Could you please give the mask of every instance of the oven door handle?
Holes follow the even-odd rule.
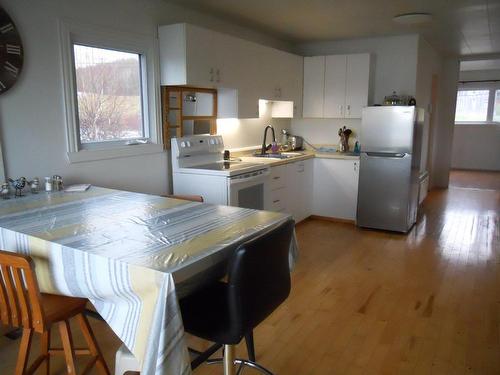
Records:
[[[230,185],[233,186],[250,182],[255,180],[255,181],[263,178],[268,176],[270,173],[269,169],[265,169],[262,173],[254,174],[256,172],[251,172],[249,176],[247,177],[236,177],[230,178]]]

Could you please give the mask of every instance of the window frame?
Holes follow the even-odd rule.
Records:
[[[161,143],[161,126],[159,108],[159,69],[158,64],[157,41],[153,35],[146,35],[136,34],[104,28],[93,25],[87,25],[61,20],[59,24],[61,42],[62,70],[66,116],[67,154],[70,163],[139,155],[160,152],[164,152]],[[137,54],[140,56],[141,82],[141,100],[143,120],[144,137],[128,139],[86,143],[81,143],[78,113],[78,106],[76,84],[76,75],[74,57],[74,44],[98,48],[108,49]]]
[[[500,89],[500,82],[461,82],[458,87],[457,92],[464,91],[485,90],[489,90],[488,105],[487,112],[487,116],[485,121],[454,121],[455,125],[500,125],[500,121],[494,121],[493,117],[495,101],[495,92]],[[455,117],[456,115],[456,109],[455,111]]]

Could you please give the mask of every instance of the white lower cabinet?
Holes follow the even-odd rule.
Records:
[[[349,220],[355,220],[356,215],[359,171],[359,160],[345,159],[319,158],[314,158],[314,165],[313,191],[312,204],[312,214],[315,215],[333,218]]]
[[[312,183],[313,175],[313,158],[308,160],[298,161],[274,167],[271,167],[269,200],[268,205],[269,210],[289,213],[293,215],[296,222],[299,222],[310,216],[311,212]]]

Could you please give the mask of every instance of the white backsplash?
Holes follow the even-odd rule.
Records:
[[[353,131],[349,139],[350,149],[352,150],[356,141],[361,141],[360,131],[361,127],[361,119],[312,119],[293,119],[291,122],[291,130],[292,134],[301,136],[308,142],[314,144],[325,144],[338,146],[340,140],[338,134],[339,128],[345,126]]]
[[[264,103],[259,103],[261,116],[254,119],[217,119],[217,134],[223,136],[225,147],[227,149],[238,149],[257,146],[262,144],[264,130],[267,125],[272,125],[275,130],[277,141],[280,142],[281,129],[290,129],[291,125],[291,119],[281,118],[271,118],[270,104]],[[268,143],[271,143],[270,132],[267,139]]]

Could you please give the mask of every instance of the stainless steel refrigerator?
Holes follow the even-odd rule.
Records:
[[[361,144],[358,199],[356,223],[361,227],[380,229],[401,232],[408,232],[417,219],[420,162],[422,145],[422,132],[425,113],[423,109],[407,106],[380,106],[364,108],[362,113]]]

